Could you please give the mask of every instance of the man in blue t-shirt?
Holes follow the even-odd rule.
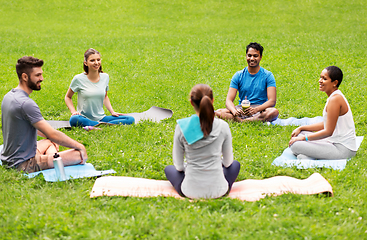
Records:
[[[87,153],[84,145],[72,139],[63,133],[52,128],[49,124],[43,117],[38,106],[29,96],[33,91],[40,91],[43,80],[43,60],[35,58],[31,56],[26,56],[18,59],[16,69],[19,80],[18,86],[10,91],[4,96],[1,107],[1,115],[3,139],[3,147],[0,154],[0,159],[5,166],[29,173],[51,168],[53,168],[53,156],[57,151],[65,166],[69,165],[84,164],[87,159]],[[72,149],[58,152],[60,144],[61,145]],[[37,135],[48,138],[37,141]]]
[[[231,81],[226,100],[226,109],[219,109],[215,112],[217,117],[225,119],[235,120],[240,122],[247,121],[272,121],[276,119],[279,114],[278,110],[274,107],[276,103],[276,86],[275,79],[272,73],[259,65],[262,58],[263,48],[260,44],[253,42],[246,47],[246,58],[248,66],[244,69],[235,73]],[[249,100],[251,105],[245,110],[242,109],[241,102],[246,99]],[[235,106],[234,102],[238,91],[239,93],[239,105]]]

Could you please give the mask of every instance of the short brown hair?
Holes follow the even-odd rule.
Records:
[[[29,76],[30,74],[33,70],[33,68],[38,67],[42,67],[44,63],[43,60],[36,58],[32,56],[25,56],[19,59],[18,60],[16,66],[16,71],[19,79],[21,79],[22,74],[25,73]]]

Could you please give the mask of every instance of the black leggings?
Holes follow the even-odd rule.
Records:
[[[187,197],[182,193],[181,189],[181,185],[186,174],[182,171],[177,171],[175,167],[173,165],[169,165],[164,169],[167,178],[171,183],[175,189],[182,197]],[[223,166],[223,171],[225,178],[227,181],[229,186],[227,194],[230,192],[231,188],[237,177],[239,173],[240,169],[240,164],[238,161],[234,160],[232,164],[227,168]]]

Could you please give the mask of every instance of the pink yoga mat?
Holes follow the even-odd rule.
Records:
[[[286,193],[300,194],[309,195],[313,194],[326,193],[333,197],[332,188],[328,181],[318,173],[314,173],[309,178],[301,180],[286,176],[278,176],[262,180],[251,180],[251,179],[235,182],[228,197],[238,199],[245,201],[256,201],[268,196],[277,196]],[[140,178],[112,176],[105,177],[97,178],[89,197],[112,196],[149,197],[155,197],[159,196],[181,198],[170,183],[168,180],[156,180]]]

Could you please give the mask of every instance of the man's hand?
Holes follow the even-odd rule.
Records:
[[[238,117],[245,115],[245,114],[242,109],[240,109],[234,108],[236,109],[232,112],[231,112],[233,116]]]
[[[81,144],[82,147],[79,149],[78,149],[80,153],[82,161],[81,160],[80,164],[85,164],[88,158],[86,150],[84,146],[84,145]]]
[[[85,163],[88,157],[87,154],[86,150],[84,145],[72,139],[63,133],[59,131],[52,128],[47,121],[43,120],[42,120],[32,125],[49,139],[53,142],[65,147],[74,149],[80,152],[82,161],[80,162],[83,164]]]
[[[251,116],[257,113],[258,112],[259,112],[257,108],[258,107],[251,107],[247,108],[244,112],[244,115],[249,116]]]

